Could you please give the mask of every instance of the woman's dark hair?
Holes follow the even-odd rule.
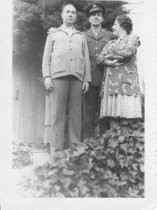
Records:
[[[128,35],[132,32],[133,26],[132,20],[127,16],[123,14],[118,16],[117,16],[116,20],[117,20],[120,26],[125,30],[126,30],[126,31]]]
[[[76,10],[77,12],[77,8],[74,2],[68,1],[67,1],[63,2],[63,4],[61,6],[61,12],[63,12],[63,11],[65,7],[65,6],[70,5],[72,5]]]

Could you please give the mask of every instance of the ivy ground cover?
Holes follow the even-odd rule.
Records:
[[[72,149],[67,150],[67,157],[45,163],[44,165],[36,167],[31,177],[26,178],[22,186],[30,197],[103,197],[101,198],[110,197],[144,197],[144,127],[142,122],[133,122],[117,130],[113,130],[109,131],[102,136],[94,139],[87,139],[80,145]]]

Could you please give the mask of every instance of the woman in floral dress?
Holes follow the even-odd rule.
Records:
[[[136,63],[136,55],[137,49],[140,44],[139,38],[136,36],[131,34],[133,25],[131,19],[125,15],[121,15],[116,18],[113,28],[113,33],[116,39],[109,41],[107,45],[106,44],[101,53],[97,57],[97,62],[105,65],[104,77],[102,82],[101,95],[102,99],[101,101],[100,118],[107,117],[109,118],[110,128],[119,128],[121,123],[125,123],[130,119],[141,118],[142,116],[140,94],[139,81]]]

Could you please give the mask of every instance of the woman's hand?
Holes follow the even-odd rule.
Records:
[[[113,54],[109,54],[104,56],[104,55],[99,54],[97,55],[96,56],[96,60],[97,64],[102,64],[106,65],[104,64],[111,66],[118,66],[124,64],[121,62],[120,61],[123,57],[118,55],[117,54],[115,59],[113,59]],[[113,60],[110,59],[111,57],[112,59]]]
[[[123,58],[123,56],[114,54],[107,54],[109,55],[105,55],[104,58],[107,59],[111,58],[112,59],[117,59],[122,60]]]
[[[53,89],[52,81],[50,77],[46,77],[44,81],[45,82],[45,86],[46,90],[52,91]]]
[[[124,63],[120,63],[118,59],[110,60],[106,59],[105,63],[110,66],[118,66],[123,64]]]
[[[105,57],[103,55],[99,54],[98,53],[95,57],[97,58],[95,59],[97,64],[103,64]]]

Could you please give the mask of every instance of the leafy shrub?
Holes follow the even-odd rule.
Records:
[[[25,186],[25,190],[32,192],[34,197],[144,197],[144,138],[143,134],[144,132],[143,123],[133,123],[129,124],[118,130],[109,131],[100,138],[94,139],[88,139],[83,143],[74,149],[69,150],[67,158],[54,163],[47,163],[43,166],[35,168],[34,177],[27,179]],[[31,196],[30,192],[28,196]]]
[[[31,148],[28,144],[20,142],[13,142],[12,145],[12,167],[15,168],[21,168],[25,166],[30,165],[32,163],[32,159],[33,155],[31,149]]]

